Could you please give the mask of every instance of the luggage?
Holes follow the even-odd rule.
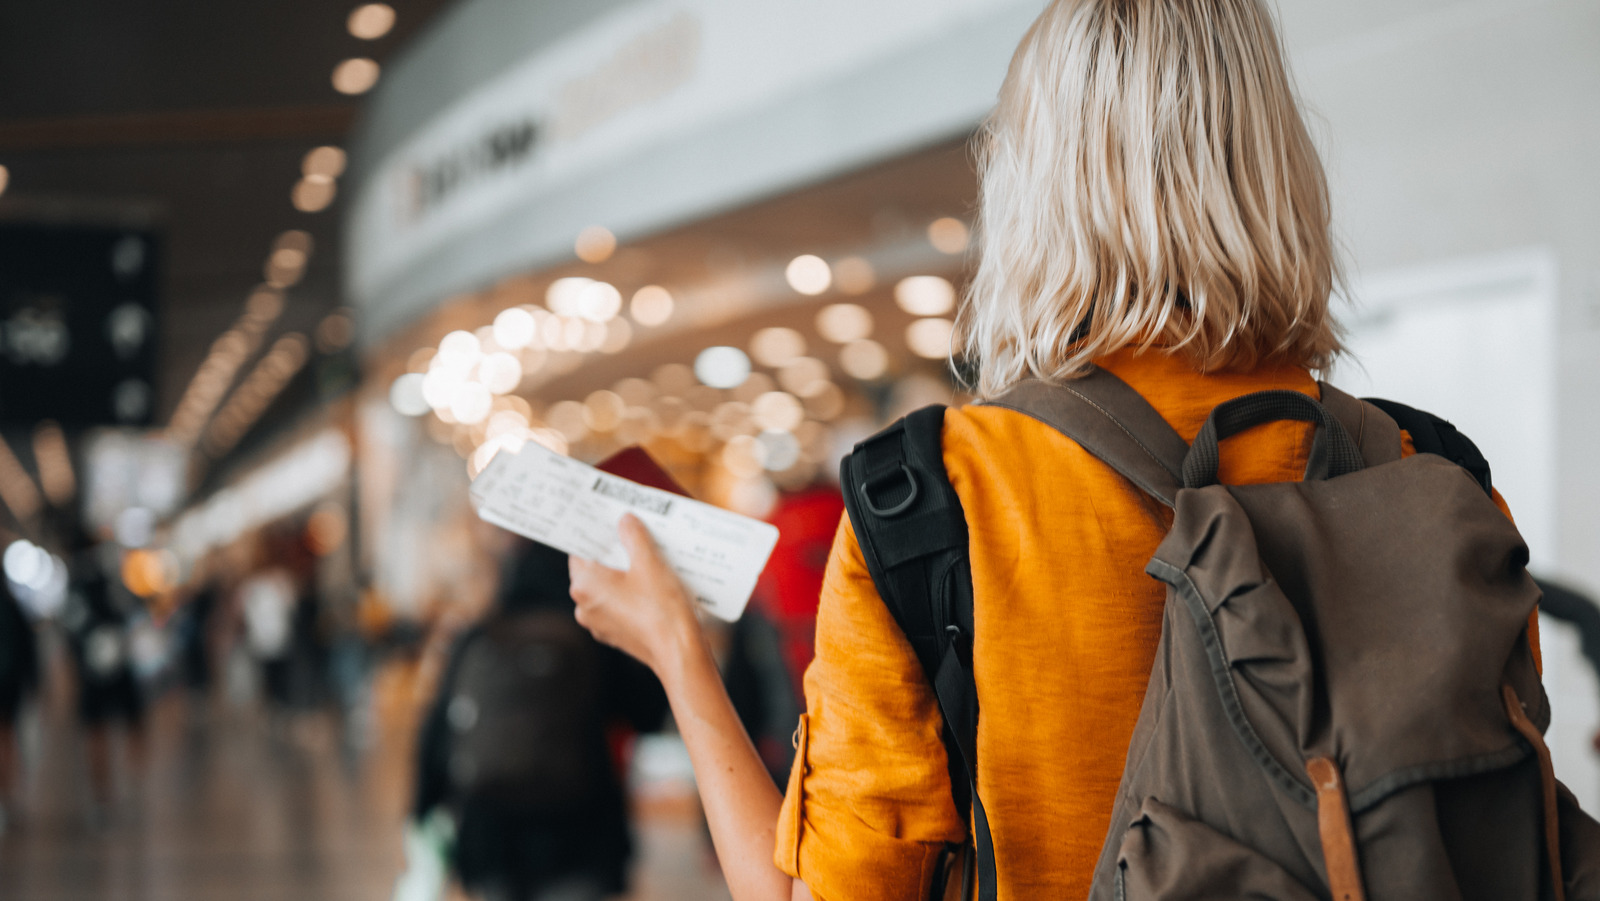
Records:
[[[448,768],[452,785],[463,798],[486,798],[523,810],[556,812],[573,808],[594,797],[597,785],[608,776],[600,734],[601,674],[600,648],[566,611],[540,610],[492,617],[469,639],[460,659],[445,712],[450,731]]]
[[[1322,404],[1296,392],[1266,391],[1237,398],[1215,409],[1191,448],[1127,384],[1100,370],[1063,384],[1026,381],[993,401],[1055,426],[1171,512],[1173,524],[1145,571],[1168,586],[1162,635],[1091,892],[1095,901],[1211,899],[1600,899],[1600,829],[1556,782],[1542,738],[1550,714],[1524,627],[1540,596],[1525,568],[1528,552],[1515,528],[1487,496],[1488,468],[1469,473],[1458,432],[1409,426],[1420,449],[1451,450],[1454,463],[1428,452],[1401,459],[1400,427],[1383,410],[1324,385]],[[993,900],[996,870],[986,813],[973,783],[979,702],[972,674],[972,590],[962,509],[944,471],[940,442],[943,408],[922,409],[858,446],[841,470],[847,507],[873,580],[913,646],[940,703],[958,809],[971,809],[977,894]],[[1305,481],[1241,486],[1216,484],[1220,441],[1256,425],[1283,418],[1316,423]],[[1403,419],[1424,415],[1394,405]]]

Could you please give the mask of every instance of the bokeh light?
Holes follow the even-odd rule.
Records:
[[[803,254],[792,259],[785,269],[785,276],[790,286],[799,293],[806,295],[820,295],[828,289],[832,281],[832,272],[827,262],[819,257],[811,254]]]

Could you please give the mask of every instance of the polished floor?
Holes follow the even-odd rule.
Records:
[[[250,707],[220,703],[196,705],[174,695],[152,708],[143,754],[125,744],[118,756],[118,798],[103,808],[90,803],[84,741],[61,703],[46,703],[24,731],[28,765],[20,802],[13,805],[0,841],[0,899],[42,901],[384,901],[404,866],[401,831],[410,778],[403,724],[379,725],[367,751],[351,752],[334,718],[318,715],[274,723]],[[631,901],[727,898],[696,823],[683,815],[656,815],[640,825],[640,856]]]

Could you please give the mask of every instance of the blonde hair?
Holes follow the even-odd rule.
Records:
[[[1033,24],[1014,55],[997,103],[980,136],[979,264],[961,314],[960,340],[978,372],[977,392],[990,397],[1024,377],[1067,379],[1085,372],[1093,359],[1125,347],[1160,347],[1184,355],[1200,370],[1247,370],[1263,364],[1288,362],[1322,370],[1342,351],[1339,328],[1328,308],[1336,274],[1325,176],[1296,104],[1270,15],[1259,0],[1055,0]]]

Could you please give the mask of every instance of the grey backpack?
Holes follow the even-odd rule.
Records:
[[[1421,901],[1600,900],[1600,830],[1556,780],[1542,736],[1550,714],[1525,630],[1540,593],[1525,569],[1527,547],[1485,491],[1487,478],[1429,452],[1402,459],[1400,428],[1381,408],[1322,385],[1323,402],[1289,390],[1248,394],[1215,408],[1191,448],[1136,392],[1107,372],[1063,383],[1025,382],[990,403],[1027,414],[1063,432],[1170,511],[1172,526],[1145,570],[1168,587],[1162,634],[1091,892],[1093,901],[1233,899]],[[943,408],[921,410],[859,445],[842,467],[848,510],[874,582],[917,653],[940,702],[957,809],[971,809],[973,842],[951,852],[950,881],[934,891],[995,899],[995,862],[973,756],[980,702],[971,671],[972,599],[965,518],[943,467],[940,444]],[[1313,422],[1316,433],[1304,481],[1240,486],[1218,485],[1219,442],[1256,425],[1282,419]]]

